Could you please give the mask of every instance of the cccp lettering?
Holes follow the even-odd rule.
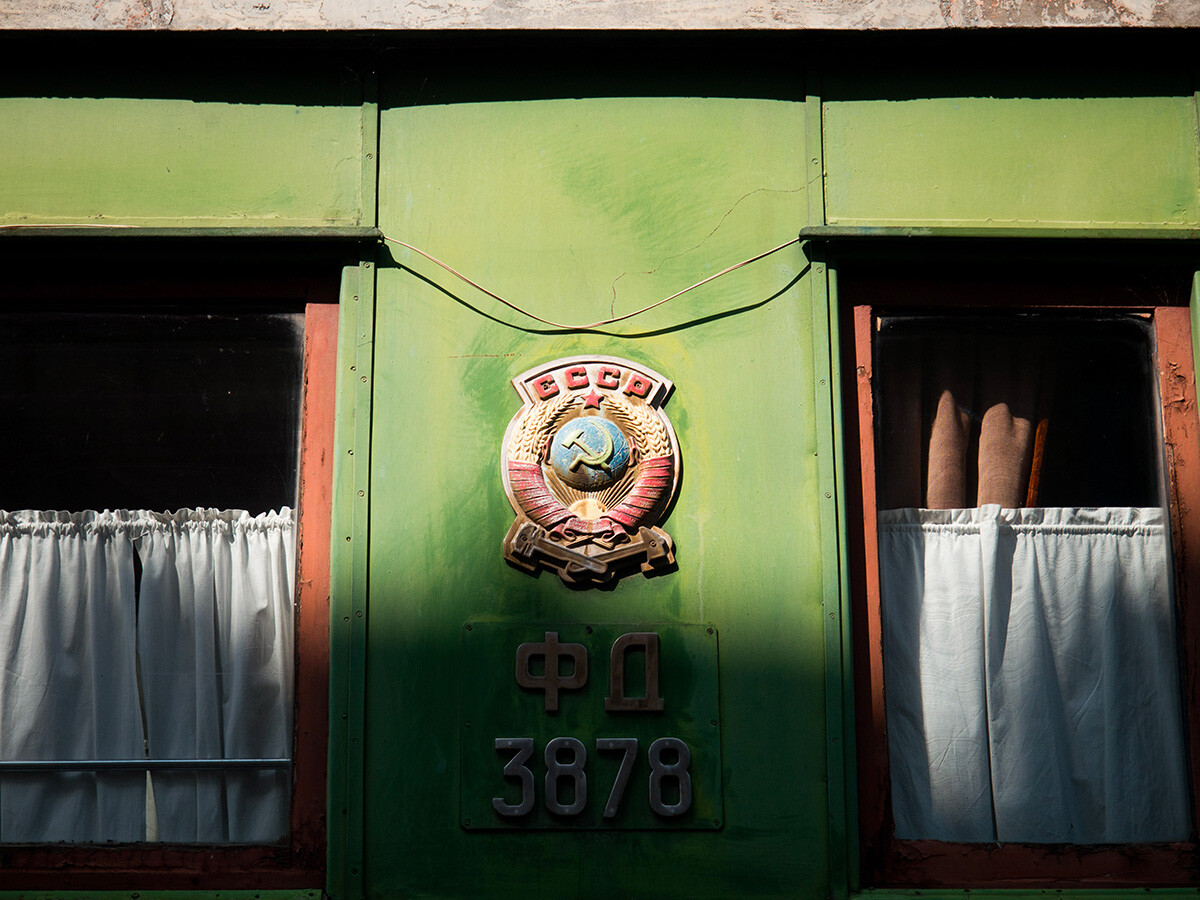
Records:
[[[635,372],[627,373],[617,366],[602,365],[592,374],[585,365],[576,365],[564,369],[557,373],[546,373],[532,380],[532,388],[538,399],[547,400],[559,394],[563,385],[569,392],[594,387],[610,390],[621,389],[625,395],[647,400],[656,385],[653,380]],[[561,382],[556,374],[561,376]]]

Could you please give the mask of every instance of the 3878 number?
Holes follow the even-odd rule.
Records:
[[[587,750],[583,742],[573,737],[557,737],[548,741],[544,749],[544,805],[550,813],[565,817],[579,815],[588,803]],[[648,782],[649,804],[654,813],[664,817],[675,817],[685,814],[692,806],[692,787],[689,769],[691,755],[687,743],[677,738],[664,736],[651,743],[647,755],[650,771]],[[502,769],[503,776],[515,780],[520,786],[520,800],[511,804],[499,796],[492,799],[493,808],[502,817],[522,817],[532,812],[535,804],[535,775],[528,764],[534,755],[537,746],[532,738],[496,738],[496,751],[513,753]],[[602,814],[605,819],[616,818],[638,756],[638,740],[634,738],[596,738],[595,748],[598,753],[622,754],[619,768]]]

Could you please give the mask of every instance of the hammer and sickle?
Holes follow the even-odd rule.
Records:
[[[607,472],[611,471],[608,462],[614,453],[614,443],[611,435],[603,429],[599,429],[604,441],[604,445],[601,450],[595,451],[582,441],[585,431],[581,428],[576,430],[563,444],[564,448],[578,447],[580,451],[575,457],[568,467],[571,471],[576,471],[581,464],[594,468],[599,468]]]

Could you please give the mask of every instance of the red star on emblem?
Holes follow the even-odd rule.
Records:
[[[585,399],[584,408],[587,409],[600,409],[600,404],[604,396],[598,394],[594,389],[593,389]]]

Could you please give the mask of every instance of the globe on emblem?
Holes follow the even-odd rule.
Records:
[[[579,490],[600,491],[617,481],[625,472],[629,464],[630,450],[628,439],[614,422],[598,416],[588,416],[571,420],[561,427],[554,436],[550,445],[550,463],[557,476],[566,484]]]

